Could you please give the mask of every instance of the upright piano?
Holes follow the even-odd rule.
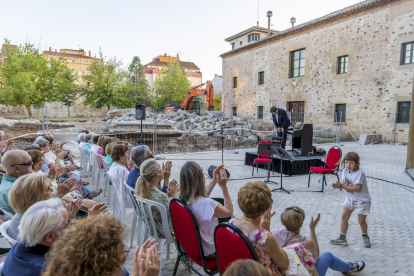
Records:
[[[313,129],[313,124],[296,123],[295,127],[292,129],[288,129],[288,134],[291,135],[291,142],[292,150],[296,150],[300,152],[300,155],[307,156],[309,152],[312,152]]]

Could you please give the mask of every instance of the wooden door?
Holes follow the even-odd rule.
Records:
[[[289,102],[288,105],[288,114],[290,114],[291,125],[294,127],[297,121],[298,122],[304,122],[304,108],[305,102],[303,101],[299,101],[297,102]]]

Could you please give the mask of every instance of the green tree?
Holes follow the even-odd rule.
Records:
[[[6,105],[17,106],[25,106],[30,119],[32,117],[31,106],[43,106],[45,103],[55,101],[60,99],[60,95],[57,89],[60,80],[61,72],[65,71],[66,66],[63,56],[62,58],[46,60],[44,54],[28,42],[17,47],[10,44],[10,41],[5,40],[6,58],[4,62],[0,63],[0,98],[2,103]]]
[[[213,95],[213,101],[214,107],[214,111],[221,111],[222,103],[222,95],[220,94],[218,95]]]
[[[58,86],[58,89],[62,103],[66,106],[67,106],[68,112],[68,118],[70,118],[70,106],[72,106],[78,97],[82,90],[81,86],[75,82],[77,82],[76,72],[72,69],[67,68],[61,73],[61,77],[60,82]]]
[[[148,82],[145,77],[144,69],[138,56],[134,56],[132,62],[128,67],[129,79],[130,81],[126,84],[125,89],[124,97],[120,101],[119,106],[126,107],[134,107],[136,103],[142,103],[146,105],[150,105],[151,100],[152,96],[152,92]]]
[[[165,70],[165,74],[161,76],[159,75],[156,80],[154,84],[155,97],[153,101],[153,108],[158,109],[164,109],[167,105],[169,103],[181,104],[183,101],[188,90],[190,89],[191,85],[184,72],[180,64],[177,62],[175,63],[169,63],[167,68]]]
[[[127,97],[125,94],[129,80],[128,79],[128,72],[122,68],[122,62],[115,57],[107,58],[103,56],[103,54],[100,50],[100,58],[93,61],[91,65],[88,69],[89,72],[83,75],[84,83],[84,87],[82,90],[82,94],[85,98],[84,105],[90,105],[95,108],[107,107],[108,111],[113,106],[118,106],[125,102]]]

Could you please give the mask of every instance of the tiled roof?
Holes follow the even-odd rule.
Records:
[[[82,56],[79,54],[70,54],[66,53],[65,56],[65,57],[69,58],[67,57],[84,58],[91,59],[95,59],[94,57],[90,57],[87,55]],[[65,53],[57,52],[44,51],[43,53],[46,55],[53,56],[63,56],[64,54]]]
[[[194,62],[178,61],[183,68],[188,69],[200,70],[200,68],[193,63]],[[159,59],[155,58],[149,63],[145,65],[145,67],[158,66],[162,66],[166,67],[168,63],[166,62],[161,62]]]
[[[281,39],[289,35],[301,32],[305,30],[309,31],[309,29],[317,27],[325,23],[349,16],[359,12],[371,9],[393,2],[397,2],[402,0],[366,0],[334,12],[313,20],[304,23],[280,32],[255,42],[249,44],[224,53],[219,56],[224,57],[230,54],[242,51],[259,45],[271,41]]]

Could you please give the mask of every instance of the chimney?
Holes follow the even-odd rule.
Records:
[[[293,16],[290,20],[291,25],[292,23],[292,27],[293,29],[295,22],[296,24],[296,18],[294,17]]]
[[[50,46],[49,48],[49,52],[52,52],[52,50]]]
[[[91,57],[91,51],[89,49],[88,55],[90,59]]]
[[[82,50],[81,53],[82,58],[83,57],[85,52]]]
[[[270,32],[271,20],[272,15],[273,15],[272,11],[269,10],[267,13],[268,21],[268,36],[270,36]]]

